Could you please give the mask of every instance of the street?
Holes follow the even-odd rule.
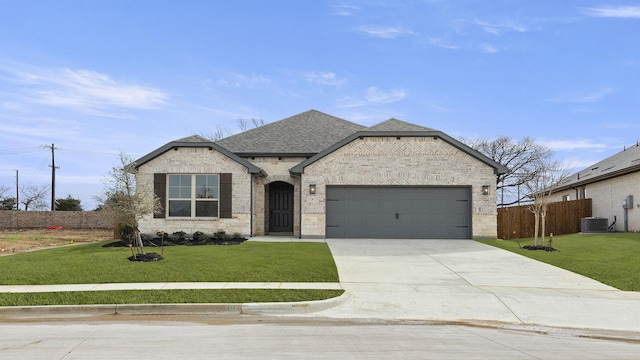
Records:
[[[625,359],[636,358],[640,352],[640,335],[634,333],[600,332],[551,328],[473,326],[461,324],[442,324],[423,322],[377,322],[334,320],[306,318],[216,315],[201,317],[179,316],[115,316],[51,319],[0,319],[0,359],[177,359],[293,359],[308,358],[369,359],[462,359],[476,358],[481,359]]]

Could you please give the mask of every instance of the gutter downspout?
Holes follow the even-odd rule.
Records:
[[[303,186],[302,181],[302,174],[300,174],[299,179],[299,239],[302,239],[302,207],[303,203],[302,198],[302,190]]]
[[[254,235],[254,214],[253,216],[254,210],[254,183],[255,177],[251,175],[250,188],[250,235],[248,236],[253,237]]]

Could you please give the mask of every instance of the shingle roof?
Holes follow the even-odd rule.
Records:
[[[413,124],[400,120],[393,118],[391,118],[383,122],[370,127],[365,130],[368,131],[434,131],[434,129],[421,126]]]
[[[565,190],[571,188],[619,176],[638,171],[640,171],[640,143],[634,145],[626,148],[622,151],[586,168],[570,176],[562,182],[556,190],[557,191]]]
[[[278,154],[296,154],[309,156],[318,153],[342,139],[366,127],[314,110],[310,110],[305,112],[234,135],[217,141],[218,144],[232,152],[242,156],[253,155]]]

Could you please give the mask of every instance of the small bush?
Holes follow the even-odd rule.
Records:
[[[213,237],[217,240],[220,241],[228,241],[232,239],[233,237],[227,234],[226,233],[224,230],[219,230],[221,231],[216,232]]]
[[[185,239],[186,237],[186,233],[183,231],[177,231],[172,234],[171,237],[177,239]]]
[[[193,235],[193,241],[196,242],[204,242],[208,241],[209,237],[209,236],[205,234],[206,233],[200,231],[196,231]]]
[[[129,243],[133,242],[133,241],[135,237],[135,228],[129,225],[123,224],[118,224],[117,231],[118,234],[121,240],[125,241]]]

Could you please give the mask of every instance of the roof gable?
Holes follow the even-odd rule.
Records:
[[[214,142],[210,141],[203,137],[198,135],[195,135],[170,142],[138,159],[134,163],[136,169],[159,156],[172,149],[182,147],[207,147],[211,150],[214,149],[247,168],[249,173],[256,175],[266,175],[262,169],[222,147]]]
[[[277,154],[281,155],[297,155],[310,156],[323,150],[340,140],[366,127],[357,124],[314,110],[310,110],[305,112],[234,135],[217,141],[219,145],[240,156]]]
[[[640,143],[638,143],[621,151],[570,176],[560,183],[558,188],[554,191],[559,191],[574,187],[580,186],[599,181],[619,176],[638,171],[640,171]]]
[[[391,118],[383,122],[375,125],[366,129],[368,131],[434,131],[434,129],[421,126],[393,118]]]
[[[371,130],[371,128],[357,132],[336,143],[290,169],[290,172],[295,175],[299,175],[304,173],[304,168],[328,155],[351,142],[361,137],[436,137],[444,141],[486,164],[494,168],[494,174],[503,174],[507,172],[508,168],[465,144],[439,131],[404,122],[396,119],[390,119],[380,124],[376,125],[377,129]],[[384,130],[387,128],[391,129],[396,127],[402,130]]]

